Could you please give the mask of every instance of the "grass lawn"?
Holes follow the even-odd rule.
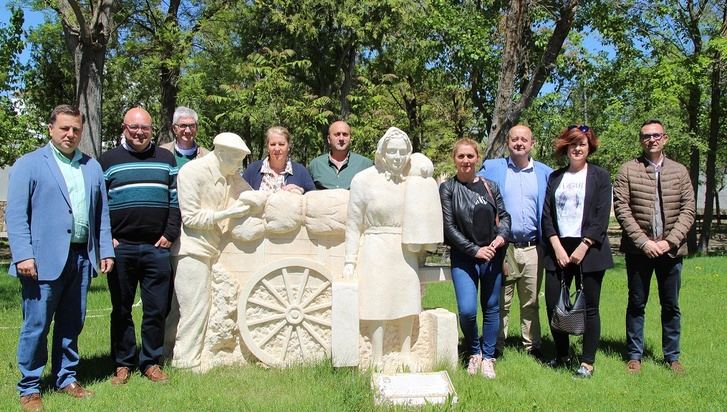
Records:
[[[632,377],[626,373],[622,355],[624,351],[626,292],[625,270],[622,258],[618,258],[615,268],[606,273],[601,300],[602,335],[594,377],[586,381],[572,379],[569,371],[548,369],[524,354],[517,346],[517,339],[511,339],[502,359],[497,362],[497,380],[489,381],[481,377],[469,377],[462,368],[449,372],[459,396],[459,404],[450,409],[469,411],[496,410],[585,410],[592,411],[650,410],[665,411],[669,410],[718,411],[727,409],[727,374],[724,366],[727,343],[724,299],[727,294],[727,257],[686,259],[682,282],[682,360],[688,371],[685,376],[675,376],[661,363],[659,308],[655,282],[652,287],[651,302],[647,307],[646,356],[641,375]],[[105,280],[97,277],[90,292],[88,316],[79,344],[82,357],[79,369],[79,381],[97,393],[92,399],[78,400],[53,392],[51,381],[45,380],[43,398],[48,411],[84,410],[95,411],[189,410],[276,411],[325,411],[374,410],[368,376],[353,370],[334,370],[326,364],[283,370],[266,369],[256,366],[237,368],[217,368],[204,376],[168,368],[171,382],[165,385],[155,385],[136,374],[127,386],[113,387],[108,380],[113,367],[109,359],[109,324],[110,302]],[[19,285],[16,279],[0,273],[0,411],[19,410],[15,386],[19,377],[15,355],[21,315]],[[425,307],[443,307],[455,311],[454,293],[449,283],[429,285],[424,301]],[[543,327],[545,354],[553,355],[553,347],[548,328]],[[519,335],[518,321],[511,323],[511,335]],[[580,339],[572,339],[575,348],[580,354]],[[541,309],[541,321],[546,325],[545,311]],[[141,309],[137,307],[134,312],[138,322]],[[514,320],[520,315],[514,310]]]

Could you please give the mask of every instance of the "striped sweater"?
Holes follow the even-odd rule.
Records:
[[[113,238],[130,243],[154,243],[162,236],[173,242],[179,236],[181,219],[176,190],[176,180],[177,170],[174,155],[166,150],[159,150],[153,145],[147,150],[140,153],[130,151],[121,146],[106,152],[99,159],[105,178]]]

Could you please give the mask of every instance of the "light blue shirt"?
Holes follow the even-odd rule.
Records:
[[[85,188],[83,174],[80,168],[81,152],[76,148],[72,159],[68,158],[53,145],[51,146],[55,155],[55,159],[64,178],[70,199],[73,218],[73,223],[71,235],[71,243],[87,243],[89,230],[88,213],[85,195]]]
[[[507,160],[508,165],[505,177],[505,182],[504,186],[501,190],[506,209],[511,214],[511,241],[516,242],[525,242],[538,239],[538,209],[537,205],[538,197],[538,183],[532,158],[531,157],[528,164],[525,168],[519,169],[513,162],[509,156]]]

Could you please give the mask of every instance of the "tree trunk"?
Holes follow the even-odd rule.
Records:
[[[699,131],[698,123],[699,119],[699,106],[701,98],[701,92],[698,85],[691,85],[689,88],[689,98],[687,110],[688,114],[688,131],[694,136],[699,136]],[[700,155],[698,146],[692,145],[690,149],[690,160],[689,171],[694,193],[695,199],[698,198],[698,190],[700,166]],[[699,213],[696,213],[697,218],[687,235],[687,244],[689,256],[697,253],[697,229],[699,217]]]
[[[179,60],[173,58],[173,54],[179,51],[176,45],[169,45],[163,48],[162,64],[160,68],[161,110],[161,126],[157,138],[157,143],[165,143],[173,140],[174,136],[171,129],[172,127],[173,114],[177,105],[178,86],[177,85],[180,73],[180,64]],[[164,27],[159,30],[165,31],[178,28],[178,11],[181,0],[170,0],[166,16]]]
[[[81,141],[79,145],[80,150],[93,157],[98,157],[102,152],[102,127],[103,77],[106,48],[109,34],[113,29],[112,14],[115,0],[96,0],[87,5],[88,9],[85,13],[79,1],[75,0],[60,0],[53,3],[55,9],[60,15],[67,48],[74,58],[76,82],[76,103],[85,117],[85,123]]]
[[[717,183],[716,182],[716,161],[720,128],[721,104],[721,68],[722,62],[720,50],[716,50],[713,55],[711,81],[711,99],[710,122],[706,168],[705,201],[703,212],[703,220],[698,249],[700,254],[708,254],[713,216],[713,209]],[[727,35],[727,7],[725,7],[722,27],[721,30],[721,36]]]
[[[357,55],[355,42],[352,41],[349,47],[343,72],[344,76],[340,91],[340,115],[341,119],[346,119],[350,113],[350,104],[348,97],[353,86],[353,81],[356,65],[356,61]]]
[[[715,53],[713,64],[711,82],[711,100],[710,127],[708,139],[708,145],[706,169],[705,200],[703,211],[703,221],[700,236],[698,250],[700,254],[707,254],[711,235],[711,227],[713,216],[713,212],[714,196],[716,184],[716,156],[719,133],[721,106],[720,108],[721,90],[720,86],[721,68],[720,53]]]
[[[534,70],[523,91],[519,100],[514,100],[518,68],[517,63],[520,59],[526,46],[526,36],[530,23],[527,12],[530,2],[526,0],[511,0],[506,22],[505,42],[498,81],[498,90],[488,138],[488,144],[485,154],[485,158],[499,157],[504,154],[506,146],[506,135],[509,130],[517,121],[523,110],[527,109],[540,91],[545,81],[553,69],[564,42],[573,25],[576,9],[580,0],[571,0],[563,3],[560,9],[557,21],[540,61]]]
[[[105,48],[101,49],[85,45],[74,36],[65,31],[67,47],[72,51],[74,59],[76,83],[76,90],[75,103],[85,119],[82,138],[78,148],[84,153],[96,158],[102,153],[102,123],[103,70],[105,62]]]

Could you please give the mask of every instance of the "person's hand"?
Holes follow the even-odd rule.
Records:
[[[236,204],[222,212],[223,218],[238,218],[242,217],[250,211],[250,205],[247,204],[243,204],[239,202],[234,202]]]
[[[658,247],[662,254],[668,253],[671,249],[671,245],[665,240],[661,240],[657,242],[656,243],[657,247]]]
[[[643,246],[642,248],[646,255],[650,258],[655,258],[663,254],[664,253],[657,244],[657,243],[651,240],[648,240]]]
[[[169,249],[172,245],[172,241],[171,243],[163,234],[156,243],[155,243],[154,247]]]
[[[570,256],[569,258],[569,262],[578,265],[581,263],[589,247],[588,245],[582,242],[579,245],[573,252]]]
[[[497,235],[493,241],[491,242],[490,246],[496,249],[500,247],[506,243],[504,239],[501,235]]]
[[[300,186],[294,184],[286,184],[281,187],[282,190],[293,192],[296,192],[303,195],[304,191]]]
[[[32,279],[37,280],[37,271],[34,258],[30,258],[19,262],[16,265],[17,273],[22,276]]]
[[[103,258],[105,259],[101,259],[101,264],[100,271],[107,274],[113,270],[114,263],[114,259],[112,258]]]
[[[556,263],[562,268],[565,268],[570,262],[570,258],[562,246],[563,245],[558,244],[558,245],[553,247],[554,250]]]
[[[489,261],[494,257],[495,253],[495,249],[489,245],[487,246],[480,247],[475,256],[475,258],[482,259],[486,261]]]
[[[112,240],[112,244],[114,249],[119,245],[119,241],[117,239],[113,238]]]
[[[354,280],[355,278],[354,274],[355,268],[355,264],[353,263],[345,263],[343,269],[343,278],[346,280]]]

